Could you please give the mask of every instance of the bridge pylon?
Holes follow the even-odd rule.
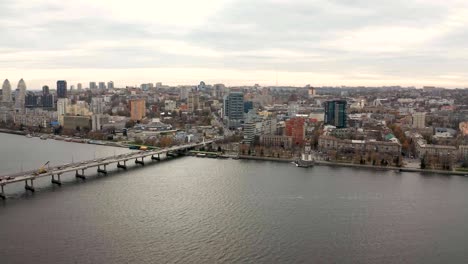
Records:
[[[32,179],[29,181],[32,183],[28,184],[28,180],[25,180],[25,190],[33,192],[35,192],[34,184]]]
[[[55,179],[55,177],[52,173],[52,177],[51,182],[53,184],[58,184],[56,185],[60,186],[62,185],[60,175],[61,177],[61,174],[57,174],[57,179]]]

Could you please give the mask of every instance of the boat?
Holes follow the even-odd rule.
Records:
[[[32,135],[31,134],[27,134],[26,137],[28,138],[32,138]]]
[[[46,135],[41,135],[40,138],[42,140],[47,140],[48,138],[48,136]]]
[[[302,153],[300,159],[298,159],[294,162],[297,167],[307,168],[309,167],[313,167],[315,163],[315,162],[312,157],[312,154],[310,154]]]

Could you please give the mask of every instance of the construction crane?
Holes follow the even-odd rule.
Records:
[[[49,163],[51,161],[48,161],[43,165],[35,172],[32,174],[37,175],[42,174],[47,172],[47,168],[46,167]]]

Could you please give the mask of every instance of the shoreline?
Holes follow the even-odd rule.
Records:
[[[458,171],[453,171],[431,170],[426,170],[415,168],[396,167],[390,166],[379,166],[356,164],[348,163],[344,163],[324,161],[315,161],[315,166],[343,167],[350,167],[355,168],[370,169],[378,171],[379,170],[403,172],[434,174],[446,175],[463,176],[468,175],[468,172]],[[239,155],[239,159],[249,160],[268,161],[282,162],[284,163],[288,162],[292,162],[295,160],[293,159],[280,158],[251,156],[243,155]]]
[[[430,170],[415,168],[398,167],[388,166],[378,166],[358,164],[346,163],[333,162],[327,161],[315,161],[314,165],[319,166],[342,167],[362,168],[366,169],[391,171],[404,172],[423,173],[430,174],[451,175],[460,176],[467,176],[468,172],[462,171],[452,171],[434,170]],[[253,156],[243,155],[239,155],[238,158],[244,160],[270,161],[286,163],[290,162],[294,162],[294,159],[282,158],[267,157]],[[0,133],[11,134],[15,135],[24,136],[27,134],[25,131],[20,131],[0,128]],[[128,148],[128,146],[123,146],[118,143],[114,142],[108,142],[100,141],[106,144],[95,144],[87,142],[86,144],[114,147],[124,148]],[[71,141],[67,143],[78,143]],[[85,144],[84,142],[79,144]]]
[[[68,143],[85,144],[96,145],[112,147],[124,148],[128,148],[128,146],[119,144],[119,142],[110,142],[99,140],[95,140],[97,142],[101,142],[104,144],[99,143],[95,143],[91,142],[94,141],[86,138],[87,142],[76,142],[72,141],[58,140],[59,141],[67,142]],[[26,136],[28,133],[24,131],[12,130],[8,129],[0,128],[0,133],[15,135],[22,136]],[[43,135],[54,136],[53,134],[46,133],[42,133]],[[47,138],[51,140],[55,140],[57,139],[51,138]]]

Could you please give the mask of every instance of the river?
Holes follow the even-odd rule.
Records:
[[[6,186],[8,199],[0,203],[0,263],[467,263],[468,257],[468,178],[361,169],[321,167],[302,169],[286,163],[184,157],[140,167],[133,166],[127,172],[119,172],[114,167],[107,176],[97,176],[95,172],[88,171],[90,178],[84,182],[71,175],[61,177],[65,184],[60,187],[50,185],[50,179],[44,179],[35,184],[37,191],[33,194],[25,192],[22,185]],[[123,153],[130,150],[102,146],[34,139],[13,135],[0,134],[0,174],[19,170],[36,168],[49,159],[54,164]]]

